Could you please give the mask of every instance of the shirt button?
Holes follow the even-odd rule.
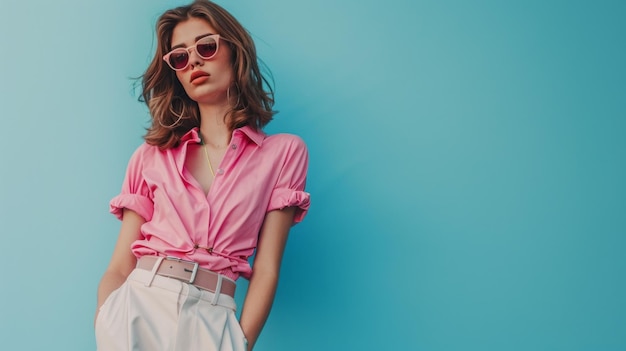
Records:
[[[220,168],[220,169],[217,170],[217,174],[221,175],[224,174],[224,170]]]
[[[231,147],[233,150],[237,149],[237,145],[236,144],[232,144],[234,145],[231,145]]]

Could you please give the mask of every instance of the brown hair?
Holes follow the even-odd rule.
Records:
[[[213,2],[205,0],[197,0],[189,5],[175,8],[167,11],[161,15],[156,24],[157,44],[155,56],[142,77],[142,100],[148,105],[152,119],[151,124],[144,138],[148,144],[155,145],[163,149],[177,146],[181,137],[191,129],[200,125],[199,109],[197,103],[188,96],[177,78],[175,73],[161,58],[170,51],[172,32],[177,24],[191,18],[200,18],[206,20],[220,35],[220,39],[231,48],[235,87],[239,95],[235,106],[226,114],[225,118],[231,130],[246,125],[260,129],[270,122],[274,113],[272,107],[274,103],[273,90],[265,76],[260,71],[254,43],[248,31],[227,11]],[[263,90],[266,84],[268,91]]]

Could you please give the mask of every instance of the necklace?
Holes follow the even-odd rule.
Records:
[[[200,138],[204,151],[209,167],[211,173],[214,178],[215,176],[215,174],[210,160],[207,148],[208,148],[207,144],[204,141],[202,137]]]

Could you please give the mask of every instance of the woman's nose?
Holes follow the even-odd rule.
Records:
[[[189,61],[190,65],[195,66],[203,64],[204,60],[199,56],[194,46],[194,48],[190,48],[189,53]]]

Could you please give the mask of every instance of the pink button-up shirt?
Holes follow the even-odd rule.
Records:
[[[310,195],[304,191],[308,164],[308,153],[305,144],[299,137],[287,134],[267,135],[246,126],[233,131],[231,142],[221,163],[216,171],[215,178],[206,197],[200,185],[184,166],[189,143],[201,143],[197,129],[193,129],[183,136],[178,147],[164,150],[144,143],[138,148],[130,159],[120,195],[110,201],[111,212],[121,219],[124,207],[133,210],[146,220],[141,229],[140,238],[133,243],[131,248],[136,257],[147,255],[175,256],[184,259],[198,262],[200,266],[236,279],[240,276],[249,278],[252,271],[247,259],[253,254],[265,215],[268,211],[296,206],[294,224],[301,221],[309,208]]]

